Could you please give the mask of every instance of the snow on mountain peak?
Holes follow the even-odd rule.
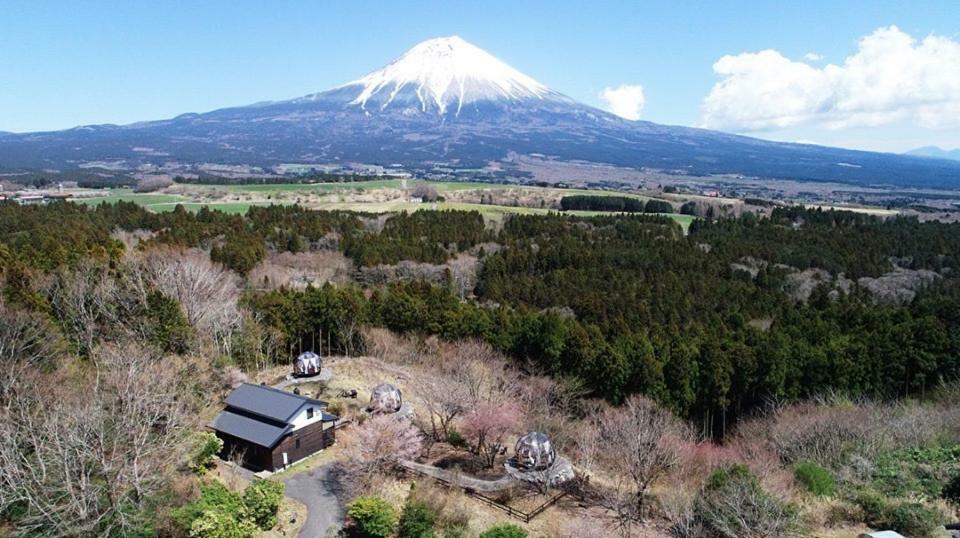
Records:
[[[395,101],[418,102],[421,111],[436,109],[441,116],[449,110],[459,113],[464,104],[480,100],[504,100],[541,99],[552,93],[548,88],[481,49],[455,35],[423,41],[386,66],[342,87],[361,86],[362,90],[351,103],[366,109],[373,106],[383,109]]]

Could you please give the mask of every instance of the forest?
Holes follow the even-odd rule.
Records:
[[[472,250],[479,257],[475,285],[463,298],[454,290],[452,274],[443,282],[395,281],[363,289],[362,284],[246,291],[244,301],[264,324],[281,335],[278,348],[290,353],[321,333],[337,352],[362,353],[364,343],[355,327],[370,326],[449,339],[475,337],[553,376],[581,378],[595,395],[616,403],[637,392],[702,425],[704,433],[720,436],[731,423],[772,400],[793,400],[831,391],[887,398],[918,394],[960,373],[960,289],[953,269],[960,260],[960,224],[923,223],[907,218],[886,219],[845,212],[777,208],[770,218],[695,220],[687,236],[669,219],[644,215],[580,218],[558,215],[512,217],[497,231],[487,228],[478,212],[424,211],[394,216],[377,229],[372,216],[339,212],[314,212],[294,206],[253,207],[245,217],[206,210],[153,214],[127,202],[88,209],[70,204],[28,207],[0,204],[0,258],[3,262],[5,303],[51,316],[50,300],[35,290],[46,274],[66,271],[91,259],[114,265],[125,250],[115,231],[144,232],[139,250],[156,245],[208,249],[212,260],[245,275],[271,251],[300,252],[318,248],[338,248],[359,267],[410,261],[437,264]],[[828,284],[817,287],[806,302],[794,300],[783,291],[789,273],[817,267],[848,278],[877,277],[894,270],[893,260],[912,270],[926,269],[944,275],[905,305],[878,304],[859,288],[831,296]],[[733,268],[745,256],[765,261],[754,275]]]
[[[565,211],[570,210],[604,211],[615,212],[642,213],[673,213],[674,209],[671,203],[661,200],[655,200],[651,199],[644,202],[640,199],[620,196],[573,195],[563,197],[560,202],[561,209]]]
[[[654,420],[650,450],[664,457],[663,465],[613,489],[587,486],[578,496],[612,513],[623,534],[652,514],[676,528],[712,517],[709,480],[732,480],[767,504],[771,477],[799,484],[812,462],[846,478],[861,454],[877,468],[858,479],[843,478],[846,507],[883,506],[877,513],[850,513],[847,520],[915,529],[922,515],[922,535],[943,518],[922,503],[902,501],[908,495],[947,496],[956,427],[950,389],[960,377],[960,225],[792,207],[775,207],[769,216],[695,220],[687,232],[665,216],[624,213],[599,216],[519,215],[489,223],[477,212],[427,210],[386,216],[282,206],[254,207],[243,216],[203,209],[152,213],[130,202],[88,207],[62,202],[27,207],[3,201],[0,205],[0,360],[5,361],[0,389],[0,526],[16,535],[207,536],[202,529],[230,523],[231,517],[203,508],[216,499],[239,508],[249,495],[220,491],[202,476],[213,452],[200,418],[217,408],[226,387],[283,366],[304,349],[356,361],[365,368],[406,368],[427,412],[411,436],[494,455],[477,426],[499,416],[519,429],[519,416],[553,435],[583,469],[609,476],[622,474],[632,455],[606,457],[593,451],[595,438],[620,436],[631,420]],[[651,482],[669,470],[685,486],[658,495],[687,494],[679,506],[708,510],[697,517],[644,503]],[[903,491],[893,488],[907,450],[937,472]],[[800,528],[793,504],[775,502],[757,524]],[[463,413],[465,386],[495,386],[476,413]],[[276,525],[276,516],[265,517],[222,536],[252,536],[257,524]],[[373,493],[384,470],[374,465],[361,470]],[[276,512],[282,487],[253,483],[270,491],[268,516]],[[317,280],[282,278],[284,273],[326,275]],[[508,390],[522,405],[492,397]],[[354,436],[377,438],[377,432],[359,427]]]

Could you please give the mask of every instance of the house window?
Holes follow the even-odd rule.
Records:
[[[298,437],[295,441],[295,448],[298,449],[300,448],[300,440]]]
[[[308,408],[307,411],[307,419],[309,420],[313,418],[314,416],[314,409],[312,408]]]

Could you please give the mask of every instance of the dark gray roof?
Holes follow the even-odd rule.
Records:
[[[320,407],[327,406],[326,402],[305,397],[269,387],[244,383],[236,388],[225,400],[227,406],[265,417],[280,422],[288,423],[304,404],[311,403]]]
[[[287,433],[291,430],[292,426],[280,427],[267,422],[244,416],[225,410],[218,415],[214,421],[213,426],[216,430],[267,448],[271,448]]]

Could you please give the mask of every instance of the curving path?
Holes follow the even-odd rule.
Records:
[[[301,502],[307,507],[307,518],[298,535],[303,538],[323,538],[330,527],[341,527],[346,513],[339,499],[340,487],[337,481],[331,472],[331,465],[325,465],[311,470],[293,474],[281,479],[286,486],[285,495]]]

